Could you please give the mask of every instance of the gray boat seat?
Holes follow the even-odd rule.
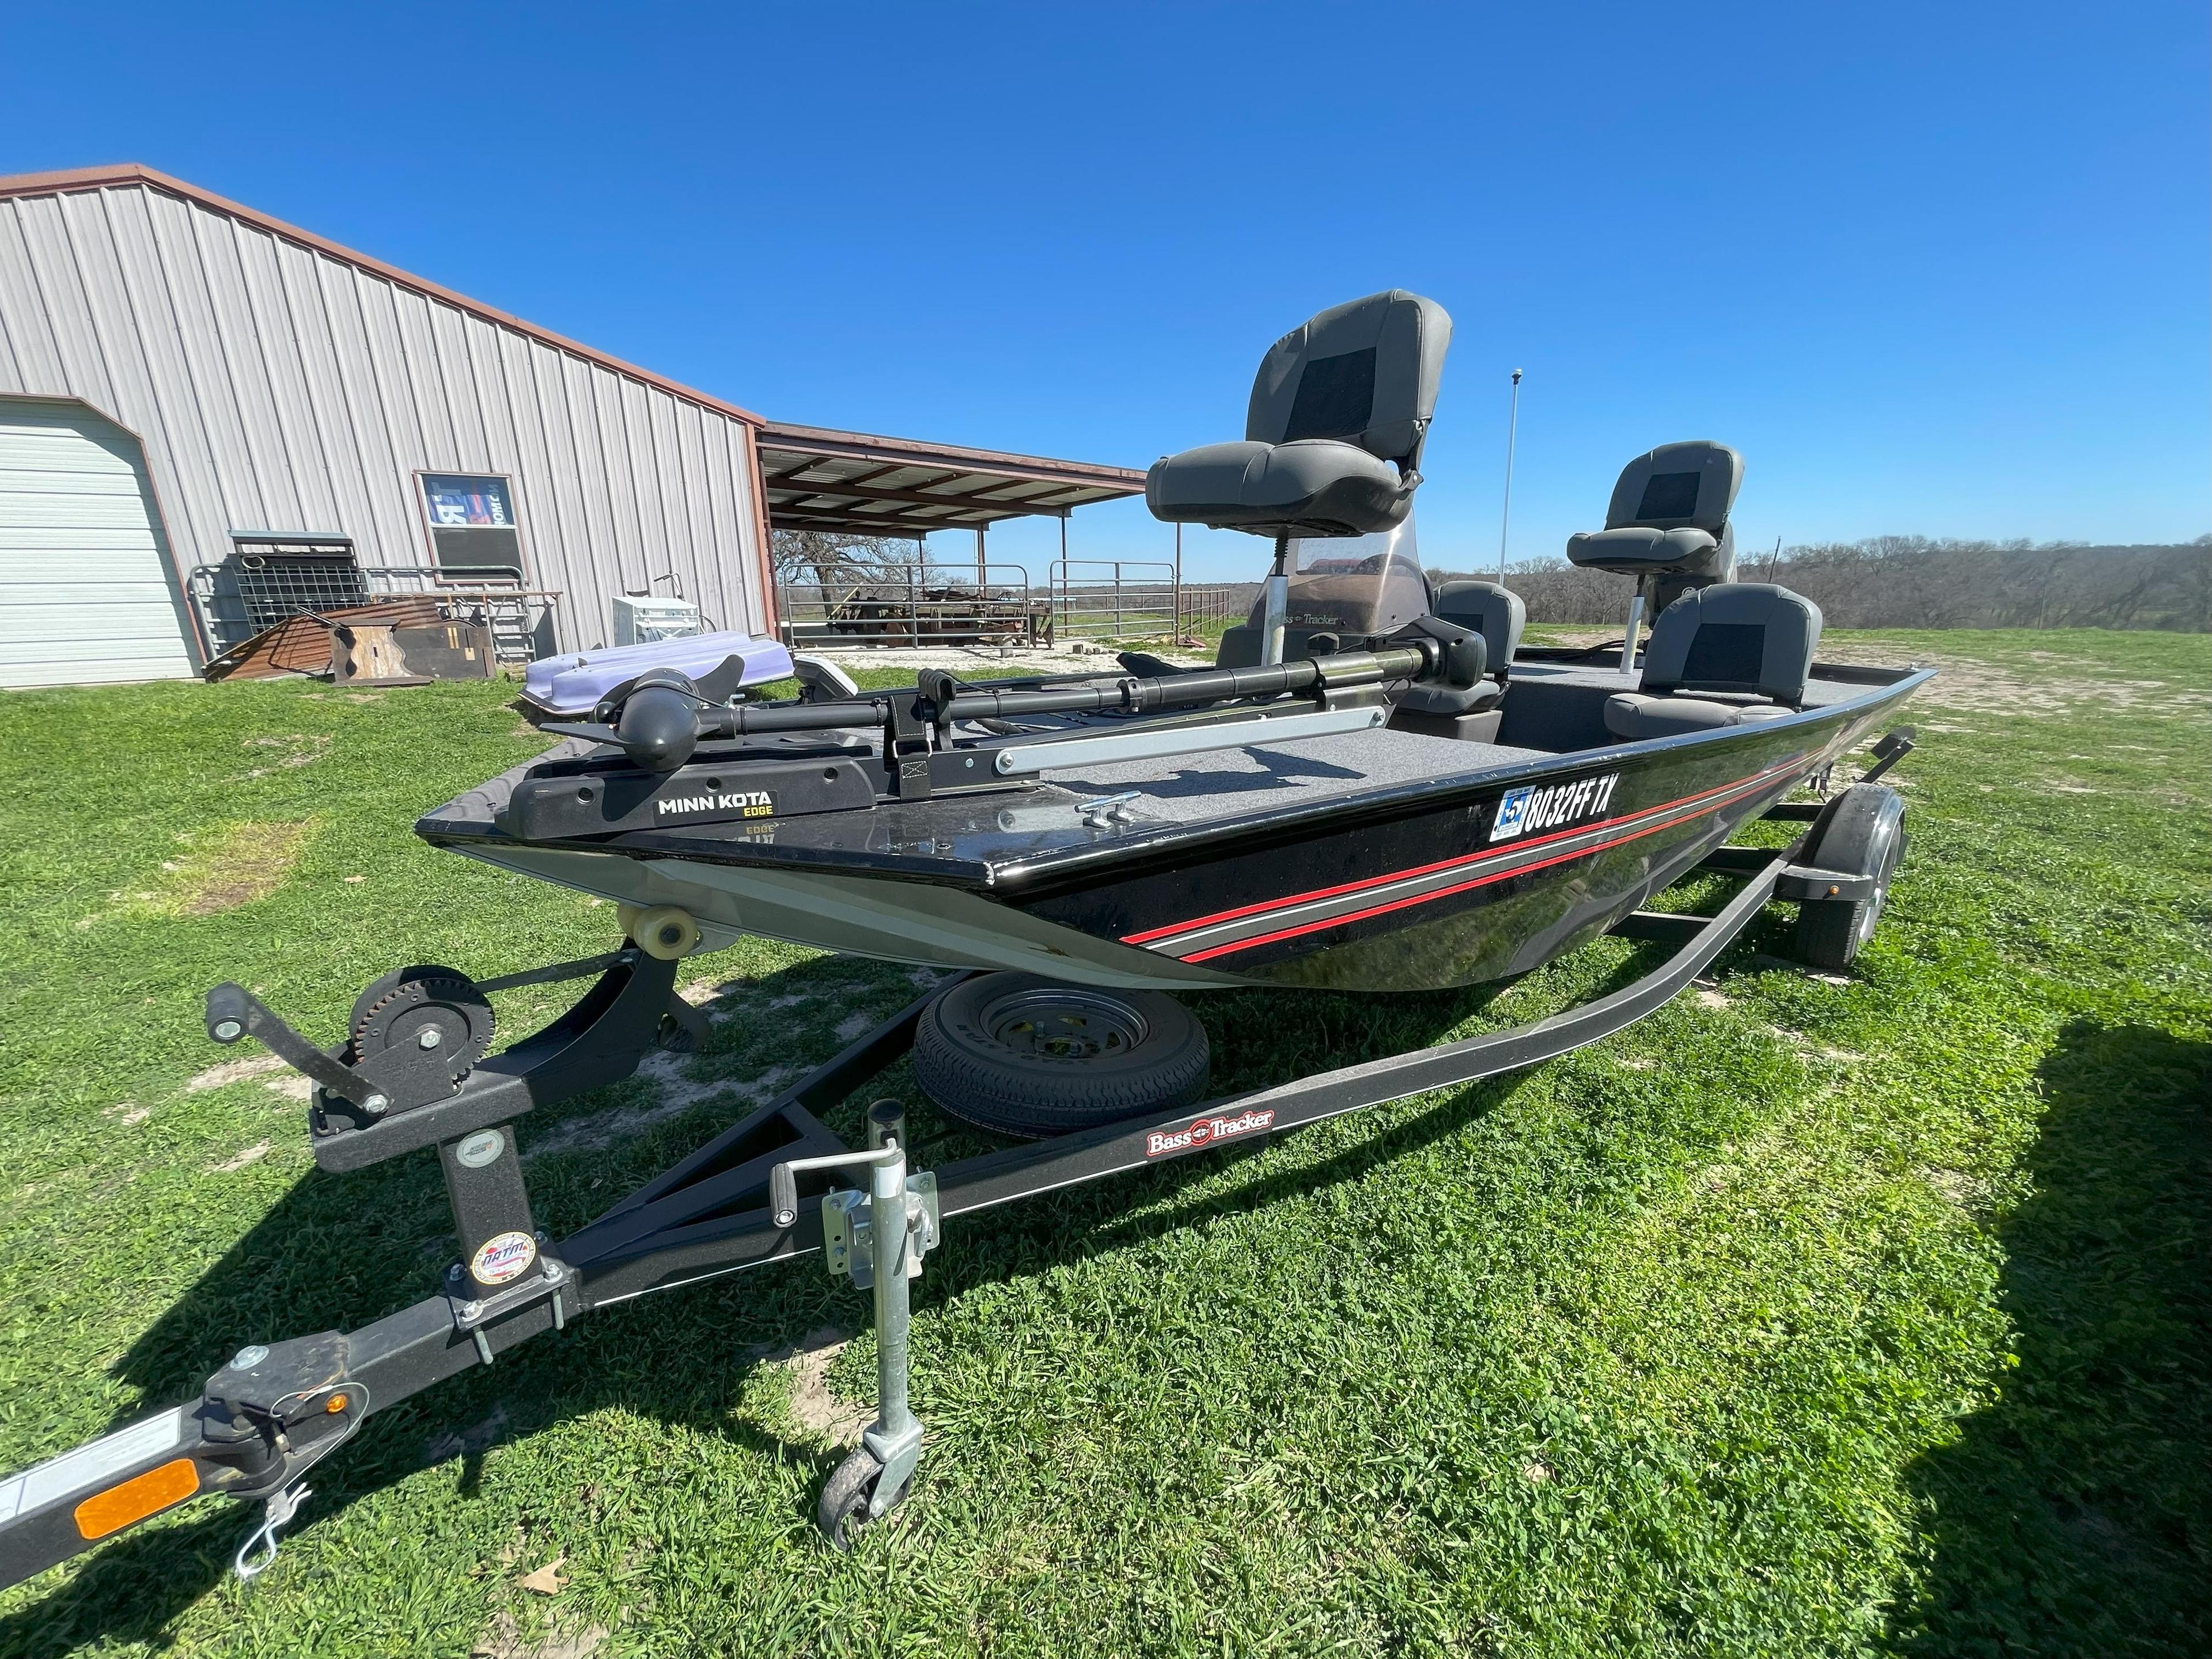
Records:
[[[1819,606],[1804,596],[1772,584],[1723,583],[1686,592],[1660,614],[1650,637],[1638,692],[1614,695],[1605,705],[1605,723],[1613,734],[1632,741],[1783,718],[1800,707],[1823,623]]]
[[[1455,579],[1445,580],[1437,591],[1432,608],[1434,615],[1483,635],[1489,666],[1501,682],[1507,679],[1526,624],[1526,605],[1521,597],[1501,585],[1477,580]]]
[[[1217,648],[1215,668],[1252,667],[1261,665],[1263,651],[1263,631],[1256,625],[1243,623],[1226,628]],[[1285,628],[1283,653],[1285,661],[1297,661],[1315,654],[1315,641],[1320,640],[1326,655],[1345,647],[1344,629],[1332,627],[1292,625]],[[1356,649],[1361,642],[1355,638],[1350,644]],[[1337,642],[1334,647],[1328,643],[1332,639]]]
[[[1273,536],[1352,537],[1387,530],[1404,520],[1420,479],[1418,460],[1432,412],[1452,324],[1441,306],[1401,289],[1393,289],[1326,310],[1274,343],[1261,362],[1249,399],[1245,440],[1200,447],[1158,459],[1146,475],[1146,501],[1155,518]]]
[[[1729,579],[1735,564],[1734,537],[1728,518],[1743,476],[1742,457],[1728,447],[1705,440],[1661,445],[1628,464],[1615,483],[1603,531],[1573,535],[1565,550],[1571,564],[1633,576],[1669,578],[1657,599],[1662,607],[1681,590]]]

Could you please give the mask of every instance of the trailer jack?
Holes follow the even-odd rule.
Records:
[[[795,1176],[801,1171],[866,1166],[870,1172],[869,1192],[832,1190],[820,1199],[825,1266],[832,1277],[848,1277],[858,1288],[872,1290],[878,1341],[878,1419],[826,1484],[817,1510],[817,1523],[839,1549],[850,1549],[856,1531],[903,1501],[920,1457],[924,1431],[908,1403],[909,1281],[921,1274],[922,1259],[938,1241],[940,1218],[934,1175],[908,1175],[903,1106],[886,1098],[871,1107],[868,1118],[869,1150],[792,1160],[777,1165],[770,1174],[770,1212],[777,1226],[790,1227],[799,1218]]]

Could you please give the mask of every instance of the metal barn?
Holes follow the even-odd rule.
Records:
[[[614,596],[647,592],[696,601],[709,624],[769,632],[775,623],[757,435],[760,417],[142,166],[0,179],[0,686],[118,681],[190,675],[272,612],[422,591],[472,599],[512,657],[605,643]]]

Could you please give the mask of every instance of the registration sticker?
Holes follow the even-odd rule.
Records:
[[[1539,786],[1527,786],[1507,792],[1500,801],[1488,839],[1493,842],[1544,830],[1595,819],[1603,815],[1618,781],[1618,774],[1593,775],[1571,782]]]

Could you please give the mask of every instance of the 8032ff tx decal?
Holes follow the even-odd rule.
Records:
[[[1559,826],[1598,819],[1604,815],[1619,780],[1619,773],[1608,773],[1554,784],[1525,787],[1508,791],[1501,799],[1487,840],[1495,842]]]

